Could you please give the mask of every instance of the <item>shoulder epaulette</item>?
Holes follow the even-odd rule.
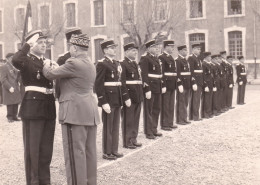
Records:
[[[121,63],[125,60],[119,60],[120,64]]]
[[[173,59],[176,60],[179,58],[177,57],[175,58]]]
[[[106,59],[104,58],[99,60],[98,61],[98,62],[102,62]]]

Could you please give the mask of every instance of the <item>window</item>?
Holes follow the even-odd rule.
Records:
[[[15,12],[15,17],[16,31],[23,31],[24,22],[25,18],[25,8],[17,8]]]
[[[192,47],[190,47],[194,44],[201,44],[202,48],[201,49],[202,53],[201,51],[202,54],[205,50],[205,34],[203,33],[192,33],[194,34],[190,34],[189,37],[189,44],[190,52]]]
[[[154,0],[154,20],[155,22],[166,21],[168,17],[168,5],[167,0]]]
[[[203,17],[203,11],[202,0],[191,0],[190,5],[190,18],[198,18]]]
[[[42,29],[47,29],[49,28],[50,20],[50,6],[48,5],[43,5],[39,7],[39,27]]]
[[[228,15],[233,15],[242,14],[242,4],[241,0],[228,0]]]
[[[135,0],[122,0],[122,22],[125,23],[135,23]]]
[[[76,21],[77,21],[76,14],[76,3],[72,2],[69,2],[65,3],[65,16],[66,24],[65,24],[67,28],[70,27],[75,27],[77,26]]]
[[[243,49],[242,36],[242,32],[240,31],[233,31],[228,33],[228,37],[229,53],[230,55],[236,58],[239,56],[243,55]]]
[[[4,10],[0,9],[0,33],[3,33],[3,11]]]
[[[0,43],[0,59],[3,59],[3,54],[4,56],[3,49],[3,45],[4,44]]]
[[[92,3],[94,3],[94,24],[97,25],[104,25],[104,4],[103,0],[96,0]]]

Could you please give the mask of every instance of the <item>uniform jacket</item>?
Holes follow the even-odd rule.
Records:
[[[100,122],[99,114],[96,99],[93,92],[93,88],[96,75],[95,67],[93,63],[88,59],[87,55],[82,54],[75,57],[77,58],[72,57],[67,60],[65,64],[53,70],[50,66],[44,66],[43,72],[45,77],[50,80],[60,79],[60,91],[61,93],[59,99],[60,106],[59,107],[59,121],[62,123],[68,123],[78,125],[85,125],[89,126],[99,124]]]
[[[241,82],[241,80],[244,84],[247,83],[247,76],[245,75],[241,75],[241,73],[246,73],[246,70],[244,65],[240,63],[240,65],[239,63],[236,67],[237,77],[237,83]]]
[[[3,97],[3,104],[7,105],[18,104],[21,102],[21,98],[20,87],[18,82],[20,81],[20,72],[9,62],[5,62],[7,63],[0,67],[0,80],[2,84],[3,88],[2,87]],[[14,89],[14,93],[10,93],[9,90],[12,86]]]
[[[233,68],[232,64],[228,63],[227,64],[227,77],[228,85],[233,84],[234,84],[233,72]]]
[[[162,77],[162,64],[161,60],[149,53],[146,53],[148,54],[142,56],[140,60],[140,65],[142,73],[142,77],[144,85],[144,91],[145,93],[149,91],[150,91],[153,93],[157,93],[157,94],[162,92],[162,87],[164,86],[162,78],[159,78],[149,77],[149,73],[151,75],[161,75]]]
[[[115,60],[111,61],[109,58],[105,57],[97,63],[96,69],[97,73],[96,77],[95,86],[96,91],[98,99],[98,105],[101,106],[108,103],[111,107],[118,107],[122,106],[122,101],[124,101],[128,99],[129,99],[127,92],[122,92],[121,86],[105,86],[104,82],[121,82],[121,78],[122,68],[119,62]],[[122,100],[122,94],[124,94],[124,99]]]
[[[38,58],[38,57],[31,54],[28,54],[30,49],[29,44],[25,43],[21,49],[13,56],[13,64],[16,68],[20,70],[21,75],[24,86],[35,86],[42,87],[50,89],[53,88],[53,82],[49,80],[44,77],[42,72],[43,66],[43,60]],[[24,96],[22,102],[20,110],[21,117],[24,119],[55,119],[56,117],[55,100],[53,94],[45,94],[40,92],[34,91],[27,91]]]
[[[177,65],[177,84],[178,86],[183,85],[184,88],[186,89],[190,89],[191,87],[191,75],[181,75],[182,72],[186,72],[190,73],[190,66],[187,60],[183,57],[179,55],[175,60]]]
[[[176,89],[177,75],[177,67],[176,62],[172,56],[164,52],[159,57],[159,58],[162,62],[163,80],[167,89],[167,91],[171,91]],[[167,73],[172,73],[176,76],[167,76]]]
[[[141,74],[141,70],[137,63],[135,61],[131,61],[129,58],[125,57],[125,59],[121,62],[122,70],[122,77],[121,75],[122,83],[122,89],[124,89],[124,92],[127,92],[129,98],[131,99],[132,103],[138,103],[142,102],[144,98],[143,95],[143,85],[141,84],[126,84],[126,81],[142,81]]]
[[[212,64],[205,61],[204,60],[202,65],[203,67],[203,76],[204,82],[203,86],[204,88],[207,87],[211,90],[213,87],[214,82],[213,79],[213,66]]]
[[[203,73],[199,72],[199,73],[194,70],[201,70],[199,71],[203,70],[202,63],[199,57],[199,56],[194,55],[193,53],[190,57],[189,55],[188,61],[190,65],[191,73],[192,80],[193,79],[195,79],[194,83],[200,86],[203,86]]]
[[[224,79],[223,85],[226,87],[229,85],[228,82],[227,78],[228,80],[228,66],[227,62],[224,61],[224,59],[222,59],[222,64],[221,62],[222,67],[223,71],[222,69],[223,74],[222,75],[225,80]]]
[[[219,89],[220,91],[220,76],[221,70],[218,64],[212,63],[213,80],[214,84],[213,82],[213,87],[216,87],[218,91]]]

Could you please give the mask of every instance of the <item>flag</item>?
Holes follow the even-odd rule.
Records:
[[[22,40],[22,46],[23,44],[24,43],[26,34],[32,30],[32,13],[30,1],[28,1],[27,5],[25,18],[24,25]]]

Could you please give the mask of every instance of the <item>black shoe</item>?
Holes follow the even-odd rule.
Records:
[[[200,121],[204,120],[200,118],[195,120],[193,121]]]
[[[133,145],[137,147],[141,147],[142,145],[142,143],[134,142]]]
[[[122,158],[124,155],[122,153],[118,153],[117,151],[117,153],[113,153],[111,154],[117,158]]]
[[[161,129],[166,131],[170,131],[173,130],[169,127],[163,127]]]
[[[117,157],[111,154],[103,154],[103,159],[112,160],[116,160],[117,158]]]
[[[12,119],[8,119],[9,124],[10,123],[14,122],[14,120]]]
[[[221,114],[219,113],[215,113],[214,116],[219,116]]]
[[[236,107],[231,107],[228,109],[234,109]]]
[[[177,124],[181,125],[185,125],[189,124],[183,121],[179,122],[177,122]]]
[[[147,137],[145,138],[149,139],[153,139],[157,138],[153,135],[149,135],[151,134],[145,136]]]
[[[185,120],[184,122],[188,124],[190,124],[192,122]]]
[[[136,146],[132,143],[130,143],[130,144],[125,147],[125,148],[132,149],[136,149]]]
[[[21,121],[21,119],[20,119],[16,117],[17,118],[12,119],[15,121]]]
[[[173,125],[169,127],[173,129],[175,129],[179,127],[177,125]]]
[[[159,137],[163,136],[162,135],[162,133],[156,132],[158,133],[154,133],[153,135]]]

